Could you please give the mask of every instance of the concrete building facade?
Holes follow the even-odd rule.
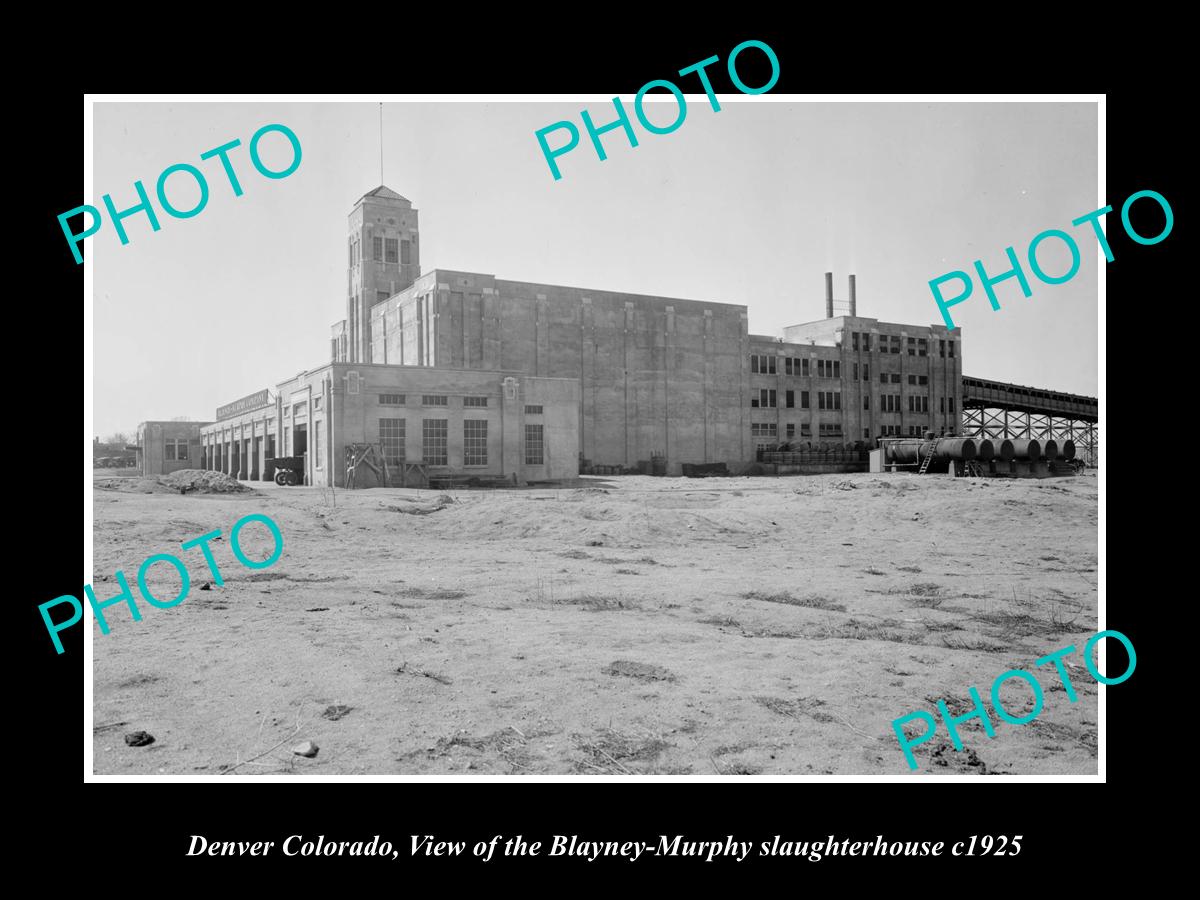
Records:
[[[832,444],[873,443],[878,437],[957,433],[961,430],[962,390],[961,328],[951,332],[943,326],[910,326],[855,316],[840,316],[786,328],[782,338],[751,335],[750,380],[751,434],[755,449],[790,441]]]
[[[425,486],[429,477],[454,473],[527,482],[569,478],[578,474],[578,384],[570,379],[543,378],[516,373],[453,370],[386,365],[331,363],[281,382],[267,404],[236,411],[203,429],[203,465],[246,480],[270,480],[275,474],[270,460],[277,457],[305,457],[305,484],[346,486],[346,450],[355,444],[374,444],[387,461],[391,485]],[[357,487],[380,485],[371,469],[359,469],[354,480]]]

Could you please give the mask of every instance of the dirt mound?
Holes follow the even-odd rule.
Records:
[[[164,476],[159,476],[159,482],[167,487],[178,490],[182,493],[222,493],[245,492],[253,490],[230,476],[221,472],[202,470],[186,469],[174,472]]]

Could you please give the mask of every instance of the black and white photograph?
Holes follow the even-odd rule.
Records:
[[[74,598],[40,598],[47,647],[82,629],[87,673],[87,781],[532,780],[690,781],[1104,779],[1103,693],[1139,679],[1131,637],[1106,628],[1102,602],[1102,309],[1112,233],[1130,236],[1116,255],[1150,252],[1172,229],[1171,195],[1104,196],[1103,96],[807,97],[727,82],[711,91],[693,73],[635,96],[93,96],[84,205],[61,218],[64,256],[83,270],[87,301],[91,583]]]

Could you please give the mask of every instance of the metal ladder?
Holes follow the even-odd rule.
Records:
[[[938,442],[935,439],[933,446],[930,450],[929,454],[921,461],[918,474],[926,474],[933,457]]]

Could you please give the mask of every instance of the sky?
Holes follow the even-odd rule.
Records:
[[[1001,309],[993,311],[981,286],[950,314],[962,330],[964,374],[1097,396],[1098,245],[1089,227],[1069,223],[1108,202],[1097,195],[1097,116],[1095,103],[819,103],[720,95],[719,113],[701,95],[689,95],[685,120],[672,134],[651,135],[630,115],[639,143],[633,148],[620,128],[601,136],[609,158],[599,161],[579,117],[585,107],[598,127],[616,118],[611,100],[536,102],[388,102],[383,107],[381,180],[379,103],[181,102],[94,104],[92,206],[108,193],[118,211],[137,204],[134,182],[141,179],[157,210],[159,231],[140,212],[124,220],[130,243],[122,246],[109,219],[84,245],[94,276],[94,433],[133,432],[140,421],[182,417],[210,421],[216,407],[329,362],[329,326],[346,316],[347,217],[357,199],[383,182],[419,209],[421,271],[443,268],[492,274],[499,278],[746,305],[751,334],[779,335],[783,327],[824,317],[824,272],[833,271],[836,301],[845,301],[848,274],[856,274],[858,315],[907,324],[944,324],[927,282],[980,260],[993,277],[1009,269],[1004,248],[1014,246],[1034,293],[1026,299],[1013,278],[996,286]],[[1081,269],[1060,286],[1037,282],[1026,263],[1029,242],[1051,227],[1072,233],[1083,252]],[[275,122],[292,128],[303,147],[300,166],[287,178],[269,179],[255,171],[248,154],[249,139],[261,126]],[[153,193],[160,172],[178,162],[203,171],[211,193],[206,207],[192,218],[166,216]],[[580,145],[557,159],[563,178],[553,179],[534,132],[564,119],[581,130]],[[218,160],[200,161],[200,154],[234,139],[242,141],[229,155],[244,192],[236,198]],[[280,171],[292,160],[287,139],[273,132],[259,144],[264,165]],[[200,192],[187,174],[171,175],[167,198],[183,211],[195,205]],[[1039,263],[1050,276],[1066,272],[1071,260],[1063,244],[1051,239],[1039,248]],[[666,126],[677,113],[674,100],[646,104],[650,120]],[[553,148],[567,137],[561,130],[548,138]]]

